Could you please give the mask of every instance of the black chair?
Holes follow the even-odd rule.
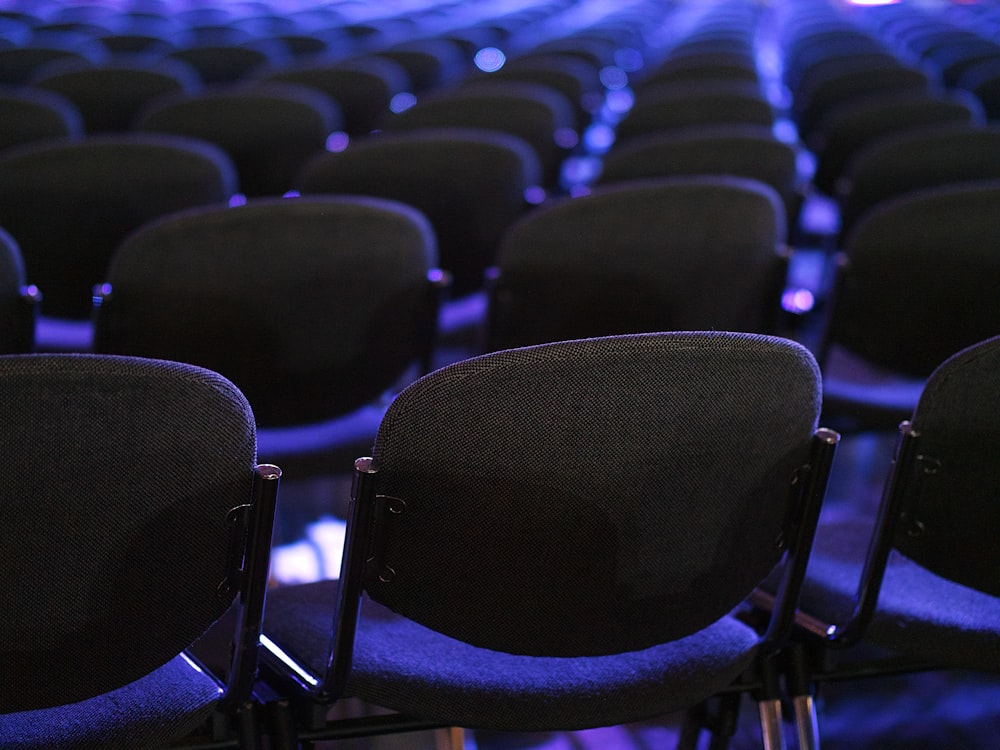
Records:
[[[757,181],[723,175],[649,179],[606,185],[582,197],[553,202],[530,213],[509,229],[502,242],[490,297],[488,347],[495,349],[591,336],[671,330],[736,330],[766,333],[775,332],[786,270],[784,206],[774,190]]]
[[[804,195],[798,164],[799,150],[795,145],[778,139],[770,128],[757,125],[741,125],[737,124],[694,128],[680,128],[632,138],[611,147],[604,156],[595,184],[601,185],[633,179],[705,174],[730,175],[755,179],[774,188],[784,203],[790,229],[795,226]]]
[[[774,124],[775,114],[773,107],[756,84],[739,81],[725,80],[708,82],[659,84],[643,90],[641,97],[637,94],[634,106],[617,125],[616,136],[619,141],[666,130],[736,124],[770,127]]]
[[[236,190],[236,171],[230,159],[216,146],[189,138],[163,134],[107,134],[74,141],[59,140],[25,144],[0,153],[0,222],[19,243],[30,279],[44,292],[40,311],[45,316],[80,320],[88,318],[92,309],[92,286],[104,280],[108,262],[117,244],[130,232],[152,218],[195,205],[227,202]]]
[[[375,55],[368,55],[345,60],[327,61],[303,61],[261,71],[257,74],[260,80],[282,82],[310,86],[323,92],[336,102],[343,114],[343,128],[351,136],[363,135],[371,132],[390,114],[394,96],[410,92],[411,84],[406,69],[392,60]]]
[[[190,735],[224,743],[240,737],[246,747],[254,743],[251,695],[257,663],[279,469],[256,463],[253,414],[239,390],[216,373],[172,362],[88,355],[0,356],[3,433],[0,442],[9,461],[3,477],[4,522],[0,531],[4,573],[0,588],[3,617],[0,642],[0,736],[6,748],[156,748]],[[233,624],[219,670],[212,670],[188,648],[225,614]]]
[[[60,95],[26,86],[0,86],[0,150],[32,141],[61,138],[77,138],[83,135],[84,127],[81,114],[72,102]]]
[[[207,367],[229,378],[248,396],[258,422],[259,455],[280,464],[289,478],[334,474],[356,457],[358,446],[369,446],[385,404],[381,397],[418,373],[434,342],[438,289],[432,282],[437,257],[433,233],[426,219],[416,210],[395,202],[372,198],[323,196],[305,199],[259,199],[237,207],[203,207],[165,217],[134,232],[115,250],[94,317],[94,347],[97,352],[172,359]],[[361,409],[364,417],[353,422],[338,419]]]
[[[531,146],[517,137],[503,132],[460,128],[431,128],[378,134],[351,142],[345,151],[319,153],[308,162],[294,184],[305,195],[330,193],[371,195],[396,200],[418,208],[431,222],[437,239],[441,266],[452,276],[452,294],[461,295],[482,289],[486,269],[494,264],[502,233],[531,207],[525,195],[542,182],[541,167]]]
[[[839,243],[841,247],[858,221],[868,211],[885,200],[916,190],[955,183],[981,180],[1000,179],[1000,128],[993,126],[985,127],[967,122],[934,126],[883,136],[858,152],[847,165],[836,186],[840,220]]]
[[[196,69],[205,84],[231,84],[251,76],[254,70],[262,66],[282,64],[290,61],[290,56],[285,48],[277,42],[268,43],[264,40],[230,41],[223,39],[206,39],[200,42],[196,40],[191,44],[182,46],[168,53],[166,58],[182,61]]]
[[[40,294],[37,287],[27,284],[23,260],[19,247],[14,239],[0,227],[0,312],[0,354],[23,353],[31,352],[34,346],[36,318]]]
[[[815,362],[805,349],[785,339],[722,332],[662,334],[587,339],[487,354],[440,369],[407,388],[393,401],[380,427],[372,458],[358,459],[341,579],[273,589],[269,596],[264,640],[276,715],[296,709],[303,738],[337,737],[339,731],[378,733],[424,725],[526,731],[610,726],[686,708],[719,691],[744,689],[741,679],[772,652],[789,620],[837,435],[816,428],[820,386]],[[787,579],[778,613],[763,637],[731,615],[763,576],[783,560]],[[322,718],[332,702],[351,696],[400,713],[327,724]]]
[[[878,509],[839,513],[821,521],[803,589],[800,621],[803,656],[799,661],[799,681],[818,685],[830,680],[859,680],[917,670],[960,669],[992,673],[1000,672],[1000,567],[995,540],[998,517],[997,489],[1000,484],[1000,468],[993,439],[1000,436],[997,384],[1000,380],[1000,338],[995,337],[970,346],[945,360],[929,377],[910,419],[901,423],[892,467]],[[810,733],[819,736],[812,715]]]
[[[864,429],[892,430],[910,414],[924,382],[937,365],[959,349],[1000,333],[1000,297],[995,293],[1000,280],[1000,259],[994,249],[1000,221],[996,208],[1000,190],[995,179],[913,191],[879,204],[864,216],[845,243],[818,358],[824,367],[824,420],[843,432]]]
[[[394,131],[448,127],[474,128],[500,131],[520,137],[534,148],[541,165],[544,185],[550,188],[559,186],[562,163],[577,142],[576,116],[573,104],[560,93],[546,86],[519,81],[498,81],[472,86],[461,86],[430,92],[419,99],[415,105],[401,112],[387,116],[380,125],[385,131]]]
[[[914,92],[888,92],[869,97],[861,97],[834,108],[823,118],[812,138],[806,144],[816,155],[816,166],[811,182],[820,191],[832,196],[836,191],[836,183],[852,157],[869,144],[884,136],[914,129],[952,123],[985,124],[985,118],[981,105],[974,97],[963,91],[955,91],[941,94]]]
[[[160,60],[154,63],[131,60],[126,62],[118,61],[97,65],[74,62],[57,62],[44,66],[28,81],[31,86],[60,94],[73,103],[82,115],[87,133],[110,132],[124,132],[131,129],[138,114],[149,102],[160,96],[171,94],[191,94],[201,88],[201,80],[195,70],[175,60]]]

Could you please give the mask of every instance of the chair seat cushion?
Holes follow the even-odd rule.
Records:
[[[733,683],[750,666],[759,638],[752,629],[727,616],[692,637],[643,650],[610,656],[571,658],[530,657],[481,649],[447,637],[397,615],[364,598],[347,694],[412,716],[470,728],[529,731],[570,730],[613,725],[683,710]],[[325,581],[273,589],[269,594],[264,633],[314,674],[323,674],[337,596],[338,581]]]
[[[138,680],[113,691],[73,704],[0,715],[0,742],[5,750],[62,750],[100,748],[104,750],[138,750],[161,747],[193,732],[212,715],[223,690],[212,677],[198,669],[185,656],[178,656],[153,672]]]
[[[894,550],[890,555],[875,615],[864,637],[867,642],[902,654],[956,668],[1000,671],[1000,599],[950,581],[936,575]],[[862,516],[845,515],[821,526],[815,542],[801,599],[801,610],[819,615],[830,622],[841,622],[851,611],[873,521]]]

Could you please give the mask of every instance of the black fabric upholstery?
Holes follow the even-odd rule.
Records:
[[[320,422],[345,413],[373,400],[397,381],[405,368],[419,357],[433,328],[428,319],[430,304],[427,273],[436,263],[435,237],[426,219],[413,208],[378,198],[324,196],[298,199],[259,199],[241,207],[195,209],[146,225],[118,248],[107,277],[113,293],[94,318],[96,351],[173,359],[208,367],[233,380],[247,396],[261,425],[273,426]]]
[[[459,295],[481,288],[486,268],[494,263],[503,232],[526,211],[525,190],[541,184],[542,175],[538,158],[531,146],[516,136],[500,132],[459,128],[429,128],[410,132],[386,133],[359,140],[342,152],[317,154],[304,168],[295,185],[305,194],[332,193],[370,195],[396,200],[418,208],[432,223],[438,244],[441,266],[452,274],[452,292]]]
[[[558,132],[562,129],[574,130],[576,121],[574,105],[559,92],[543,85],[517,81],[496,81],[489,84],[448,88],[426,94],[412,107],[400,113],[387,116],[380,125],[387,131],[448,127],[463,127],[502,131],[520,137],[535,149],[546,185],[551,186],[558,184],[560,164],[569,151],[557,143]]]
[[[895,532],[873,619],[864,634],[865,641],[944,667],[994,671],[1000,669],[1000,567],[994,533],[998,523],[998,492],[1000,472],[995,441],[1000,433],[1000,410],[996,396],[1000,359],[1000,337],[978,343],[949,358],[930,376],[907,428],[917,439],[914,464],[899,458],[892,468],[897,476],[890,486],[903,493],[898,509],[888,518]],[[866,514],[855,512],[832,515],[820,525],[802,597],[802,609],[836,623],[841,622],[851,613],[875,519]]]
[[[219,596],[218,586],[228,574],[229,532],[226,517],[231,508],[249,501],[255,462],[254,422],[245,398],[229,382],[211,372],[174,363],[83,355],[13,355],[0,358],[0,442],[6,461],[2,482],[2,578],[0,582],[0,711],[24,711],[73,703],[122,687],[172,660],[226,610],[232,597]]]
[[[946,184],[977,180],[1000,179],[1000,127],[965,123],[931,126],[883,137],[858,152],[846,167],[838,192],[841,242],[849,236],[860,217],[879,203],[907,192]]]
[[[791,341],[753,334],[679,333],[587,339],[499,352],[457,363],[416,381],[392,401],[376,439],[374,461],[378,507],[372,547],[359,552],[370,559],[347,693],[411,715],[463,726],[508,729],[580,728],[615,724],[691,706],[731,684],[752,662],[760,637],[729,614],[783,556],[785,530],[796,505],[792,491],[795,473],[807,460],[819,409],[818,368],[808,351]],[[339,584],[329,582],[276,588],[269,599],[265,631],[289,655],[322,676],[327,666]]]
[[[34,326],[35,322],[33,306],[25,297],[25,270],[19,247],[14,239],[0,227],[0,312],[0,354],[30,352],[34,339]]]
[[[310,156],[325,149],[327,137],[341,126],[340,108],[330,98],[308,87],[282,82],[255,82],[251,84],[222,88],[210,88],[199,93],[166,95],[152,102],[137,115],[134,127],[138,131],[168,133],[205,140],[222,148],[234,161],[238,173],[240,190],[248,196],[279,196],[292,189],[295,175]]]
[[[80,113],[70,101],[58,94],[26,87],[16,88],[4,85],[0,87],[0,149],[4,149],[23,143],[50,138],[64,138],[79,137],[83,132],[83,121]]]
[[[508,231],[502,243],[498,265],[501,274],[491,304],[491,349],[590,336],[670,330],[735,330],[769,332],[778,303],[778,284],[784,265],[779,256],[785,237],[784,205],[772,188],[752,180],[722,175],[635,180],[603,186],[584,197],[549,203],[523,218]]]
[[[43,291],[42,313],[56,317],[87,318],[92,310],[92,286],[103,281],[114,248],[127,234],[149,220],[186,207],[226,202],[236,190],[236,171],[230,159],[217,147],[190,138],[163,134],[114,134],[88,137],[79,141],[50,141],[27,144],[6,150],[0,157],[0,223],[19,243],[31,281]]]
[[[380,706],[395,708],[417,716],[465,727],[518,731],[576,729],[608,725],[668,714],[729,686],[751,664],[758,638],[751,628],[728,616],[686,639],[620,655],[584,658],[529,657],[478,648],[427,629],[365,598],[362,608],[348,693]],[[294,656],[318,674],[325,668],[338,582],[324,581],[274,589],[268,597],[268,633],[282,644],[295,643]]]
[[[1000,332],[1000,298],[995,294],[1000,277],[1000,259],[995,246],[1000,227],[1000,214],[996,210],[1000,189],[994,180],[920,190],[883,202],[865,216],[845,244],[848,264],[832,310],[829,338],[872,363],[901,374],[924,377],[956,351]]]

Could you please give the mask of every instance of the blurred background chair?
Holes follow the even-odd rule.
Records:
[[[0,311],[0,354],[25,353],[31,352],[34,348],[35,330],[37,311],[40,295],[37,288],[27,283],[23,261],[18,244],[6,231],[0,228]]]
[[[56,318],[88,320],[92,307],[92,286],[104,280],[108,263],[117,244],[131,231],[153,218],[193,205],[227,202],[236,190],[236,172],[230,159],[216,146],[189,138],[163,134],[107,134],[74,141],[49,141],[9,148],[0,155],[0,224],[14,237],[21,249],[29,278],[42,291],[41,315]]]
[[[528,202],[529,189],[540,187],[542,176],[538,157],[528,143],[508,133],[478,129],[441,127],[382,133],[353,141],[344,151],[318,153],[303,169],[295,184],[304,195],[337,193],[370,195],[397,200],[417,208],[431,221],[438,243],[441,267],[451,275],[451,292],[456,298],[482,289],[486,269],[494,264],[501,237],[505,229],[532,207]]]
[[[170,359],[205,366],[228,377],[247,395],[258,423],[260,457],[281,465],[288,480],[349,471],[358,450],[369,446],[385,404],[380,397],[419,373],[419,365],[429,357],[435,331],[438,290],[429,279],[437,261],[434,235],[426,219],[410,206],[374,198],[324,196],[307,199],[261,199],[236,207],[206,207],[179,213],[145,225],[119,245],[105,277],[106,286],[95,313],[95,351]]]
[[[353,507],[340,579],[274,589],[269,595],[264,642],[277,694],[301,710],[303,736],[318,740],[338,729],[322,719],[330,703],[351,695],[401,714],[350,723],[357,733],[392,731],[393,723],[537,731],[614,725],[684,709],[719,691],[749,689],[741,680],[779,644],[790,620],[837,435],[817,428],[820,391],[818,368],[807,350],[785,339],[719,332],[610,337],[557,343],[484,355],[438,370],[405,389],[390,405],[376,439],[373,457],[357,460]],[[787,574],[780,613],[762,636],[730,614],[775,566]]]
[[[86,131],[90,133],[127,131],[131,129],[139,112],[156,97],[169,94],[191,94],[201,88],[201,81],[195,69],[173,60],[161,60],[154,63],[131,60],[127,62],[118,61],[97,65],[74,62],[57,62],[41,67],[29,81],[30,86],[59,93],[73,103],[81,113]]]
[[[1000,332],[1000,298],[996,293],[1000,279],[1000,258],[995,251],[995,239],[1000,231],[1000,216],[995,209],[1000,189],[994,179],[914,191],[879,204],[860,220],[845,244],[818,358],[824,368],[824,420],[843,432],[864,429],[892,430],[910,414],[925,381],[935,367],[957,351]]]
[[[2,481],[6,517],[1,527],[4,571],[0,594],[4,615],[0,641],[0,735],[10,748],[158,747],[193,733],[219,740],[235,739],[250,697],[258,659],[258,643],[268,572],[270,538],[280,470],[256,463],[253,414],[240,392],[218,374],[177,363],[126,358],[51,354],[0,357],[3,433],[0,442],[9,462]],[[229,610],[233,623],[224,672],[210,672],[185,650]]]
[[[77,108],[63,96],[29,87],[0,86],[0,150],[24,143],[52,138],[77,138],[83,134],[84,129],[82,116]]]
[[[295,175],[312,155],[324,151],[329,135],[341,127],[340,111],[336,104],[315,90],[293,84],[255,82],[250,84],[210,88],[191,95],[181,93],[159,97],[142,110],[137,117],[134,129],[139,132],[173,134],[200,139],[215,144],[230,156],[237,169],[240,191],[248,197],[279,196],[292,189]]]
[[[693,176],[632,181],[605,186],[584,197],[566,199],[538,208],[509,229],[502,242],[490,299],[488,347],[494,349],[602,335],[677,330],[737,330],[768,333],[776,330],[786,270],[784,206],[774,190],[756,181],[728,176]]]

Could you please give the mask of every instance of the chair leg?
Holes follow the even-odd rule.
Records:
[[[465,732],[463,728],[459,727],[448,727],[435,730],[434,738],[435,750],[464,750],[465,744]]]
[[[688,712],[682,725],[676,748],[678,750],[696,750],[703,728],[710,732],[709,750],[726,750],[736,731],[741,695],[738,691],[714,697]]]
[[[793,706],[798,738],[798,750],[820,750],[820,739],[814,698],[809,681],[805,649],[799,644],[793,644],[788,651],[788,662],[786,668],[786,685]]]
[[[761,687],[757,696],[758,708],[764,750],[785,750],[785,744],[782,723],[782,708],[778,680],[779,674],[774,654],[762,660],[760,667],[761,675]]]

